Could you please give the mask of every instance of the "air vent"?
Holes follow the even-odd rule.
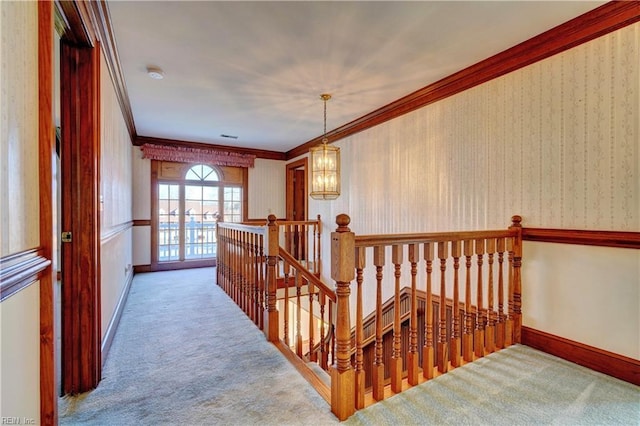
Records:
[[[238,139],[238,136],[223,134],[219,135],[224,138],[237,139]]]

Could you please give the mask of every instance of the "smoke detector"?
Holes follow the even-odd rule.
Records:
[[[156,80],[160,80],[164,78],[164,74],[161,68],[149,66],[148,68],[147,66],[147,73],[149,77]]]

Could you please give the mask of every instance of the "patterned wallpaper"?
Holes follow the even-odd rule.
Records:
[[[0,2],[0,38],[2,47],[0,51],[0,164],[0,214],[3,218],[0,227],[0,257],[39,246],[39,226],[38,121],[37,2]]]
[[[103,201],[101,223],[101,233],[108,232],[111,227],[117,226],[132,220],[132,159],[131,140],[115,92],[104,57],[101,54],[101,109],[102,113],[101,132],[101,194]]]
[[[640,230],[639,130],[640,96],[640,24],[635,24],[396,119],[341,141],[343,169],[343,196],[331,205],[311,202],[311,216],[318,212],[332,215],[349,212],[354,232],[370,233],[499,228],[507,227],[513,214],[523,215],[525,226],[634,231]]]

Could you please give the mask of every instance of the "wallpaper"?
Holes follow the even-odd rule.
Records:
[[[640,123],[640,22],[403,116],[340,141],[342,166],[342,195],[333,202],[310,200],[310,218],[321,213],[326,230],[335,230],[335,215],[346,212],[351,218],[350,228],[357,234],[367,234],[487,229],[503,229],[509,226],[512,214],[522,215],[524,227],[630,231],[640,232]],[[523,243],[523,321],[526,326],[634,358],[640,357],[639,325],[640,313],[640,253],[636,250],[604,248],[597,250],[565,244]],[[376,291],[371,287],[373,268],[365,270],[364,313],[372,312]],[[386,300],[393,295],[393,270],[386,266],[382,300]],[[331,258],[328,231],[323,236],[323,257],[326,266]],[[324,281],[331,282],[327,266],[322,271]],[[424,283],[420,265],[417,282]],[[351,298],[352,321],[355,308]]]
[[[343,196],[331,208],[333,216],[340,206],[352,216],[354,229],[368,233],[495,228],[507,227],[513,214],[522,214],[524,226],[611,230],[640,231],[639,160],[639,54],[640,24],[635,24],[396,119],[341,141],[343,169]],[[318,210],[328,209],[316,203]]]
[[[0,257],[6,255],[39,246],[39,205],[38,138],[38,73],[37,2],[0,2],[0,38],[2,47],[0,51],[0,141],[0,213],[3,218],[0,227]]]
[[[132,161],[131,140],[113,86],[104,57],[101,54],[101,81],[100,94],[102,118],[101,127],[101,187],[101,234],[108,232],[110,228],[126,223],[132,219]]]

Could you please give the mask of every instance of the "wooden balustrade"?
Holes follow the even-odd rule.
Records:
[[[291,351],[306,362],[316,362],[327,372],[335,357],[334,306],[337,299],[335,291],[320,280],[321,259],[320,254],[321,225],[319,215],[317,221],[279,221],[271,214],[266,221],[252,221],[248,224],[218,223],[217,282],[222,288],[259,328],[263,330],[267,339],[275,343],[282,341]],[[303,328],[303,317],[309,326]]]
[[[307,362],[316,362],[324,369],[330,371],[331,383],[330,399],[333,413],[342,421],[372,401],[385,399],[385,391],[396,393],[495,351],[520,341],[522,230],[519,216],[514,216],[512,225],[505,230],[355,236],[348,227],[351,218],[343,214],[336,218],[337,230],[331,234],[331,277],[335,284],[335,290],[320,280],[320,221],[278,223],[272,214],[265,224],[257,226],[220,223],[218,227],[218,283],[266,335],[269,342],[283,342],[286,348]],[[371,315],[365,317],[365,302],[376,300]],[[355,306],[355,322],[352,329],[350,306]],[[278,305],[282,308],[283,318],[279,317]],[[355,288],[352,293],[351,282],[355,279]],[[303,318],[308,318],[307,326],[303,326]]]
[[[341,421],[364,406],[368,392],[374,401],[384,400],[386,388],[395,393],[512,344],[520,341],[521,315],[521,218],[514,215],[512,225],[506,230],[474,231],[416,234],[372,235],[356,236],[348,228],[350,220],[345,214],[337,217],[338,230],[332,234],[332,275],[337,287],[336,363],[332,369],[332,410]],[[350,281],[356,278],[355,304],[355,328],[351,330],[349,313]],[[367,319],[363,318],[363,301],[376,299],[374,313]],[[388,304],[383,303],[383,294],[394,293]],[[439,280],[439,285],[433,288],[434,273]],[[372,259],[370,274],[367,268],[369,255]],[[373,325],[375,320],[375,332],[364,332]],[[365,281],[366,276],[375,277],[370,284]],[[410,272],[408,280],[403,273],[407,268]],[[504,271],[505,265],[508,270],[506,285]],[[433,273],[435,260],[439,270]],[[385,359],[386,350],[390,351],[390,357]],[[418,289],[420,281],[425,285]],[[385,362],[391,363],[385,370]]]

